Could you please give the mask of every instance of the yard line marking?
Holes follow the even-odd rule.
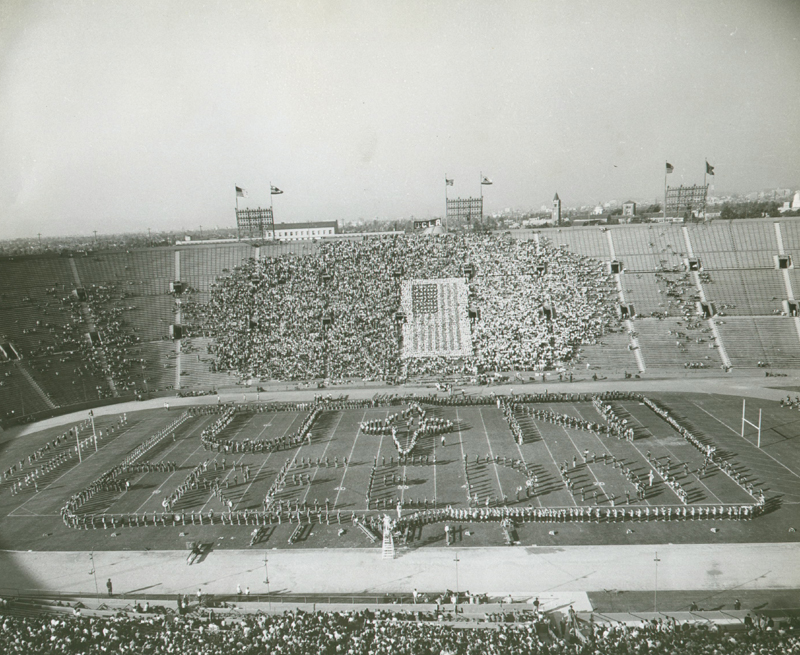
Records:
[[[224,478],[220,481],[220,490],[223,484],[235,470],[235,465],[240,463],[244,457],[246,453],[242,453],[241,457],[237,460],[231,465],[230,469],[226,469],[226,474]],[[200,510],[201,514],[208,504],[215,496],[214,492],[212,492],[207,500]],[[223,512],[226,510],[222,510]]]
[[[167,455],[180,445],[181,442],[176,440],[173,446],[163,453],[156,463],[159,463],[164,461]],[[141,475],[133,482],[132,481],[131,486],[145,477],[149,473],[153,471],[143,471]],[[192,436],[192,433],[188,433],[181,441]],[[200,426],[198,426],[191,432],[196,432]],[[182,462],[181,466],[184,464]]]
[[[337,505],[340,494],[344,487],[344,480],[349,467],[358,438],[361,432],[360,424],[363,422],[366,414],[366,409],[365,409],[357,431],[355,439],[346,463],[344,469],[337,493],[333,503],[332,508],[335,509]]]
[[[405,464],[403,467],[403,477],[401,481],[402,483],[400,486],[400,494],[399,505],[403,505],[404,493],[407,486],[406,481],[407,477],[407,467]]]
[[[498,465],[495,459],[488,434],[483,415],[479,407],[479,415],[480,415],[485,435],[494,466],[494,470],[495,472],[500,494],[500,499],[506,498],[503,490],[502,485],[500,481],[498,469]]]
[[[340,416],[332,432],[330,437],[326,443],[320,458],[321,459],[323,458],[330,444],[333,440],[333,436],[336,432],[345,412],[344,410],[340,410]],[[303,497],[302,503],[305,503],[306,501],[312,485],[320,468],[321,467],[317,467],[314,472],[312,476],[309,484]]]
[[[240,498],[235,505],[233,509],[236,510],[245,497],[250,488],[271,456],[276,451],[270,451],[259,469],[253,477],[250,483],[245,490]],[[289,424],[280,438],[283,438],[297,419],[303,413],[299,413]],[[257,441],[265,430],[272,425],[272,418],[269,423],[265,425],[264,429],[259,434],[256,438]]]
[[[260,433],[255,437],[254,441],[257,441],[261,436],[267,429],[268,428],[272,426],[275,416],[274,418],[274,414],[270,419],[268,423],[266,423]],[[294,418],[292,422],[293,424],[294,420]]]
[[[144,420],[135,423],[119,434],[113,440],[107,441],[101,446],[98,447],[98,451],[91,452],[88,456],[84,457],[82,461],[87,461],[91,456],[95,455],[103,448],[115,441],[134,428],[142,424]],[[45,487],[41,489],[40,493],[44,492],[51,486],[57,482],[62,478],[71,472],[76,471],[82,462],[78,462],[63,473],[51,482]],[[32,500],[37,497],[38,494],[33,496],[11,511],[12,512],[16,511]]]
[[[587,469],[593,478],[594,478],[601,493],[604,498],[608,498],[608,495],[605,490],[603,483],[602,485],[593,470],[589,466],[587,461],[585,464]],[[579,456],[581,455],[581,451],[574,442],[567,430],[564,426],[559,426],[563,431],[572,444]],[[570,494],[573,495],[573,499],[575,494]]]
[[[465,461],[465,457],[463,441],[461,430],[459,430],[458,433],[462,456],[462,461]],[[465,473],[465,483],[467,490],[468,496],[472,497],[471,496],[471,490],[468,477],[466,479],[466,466],[464,467]],[[458,412],[458,408],[456,406],[456,425],[458,426],[460,423]],[[436,494],[434,491],[434,508],[436,505]],[[435,445],[435,438],[434,443]]]
[[[638,423],[641,427],[649,432],[657,445],[668,452],[679,461],[681,460],[666,446],[660,442],[659,438],[643,425],[639,419],[630,411],[626,410],[629,416]],[[708,486],[703,483],[698,476],[695,476],[697,480],[719,503],[724,504],[722,500],[712,492]],[[673,488],[664,481],[664,486],[672,491],[677,497],[677,494]],[[641,452],[634,442],[630,443],[637,451]]]
[[[749,444],[755,448],[758,448],[749,439],[742,437],[740,432],[732,428],[712,414],[701,407],[692,401],[688,401],[693,405],[702,411],[707,414],[730,430],[735,434],[746,441]],[[769,457],[796,477],[800,478],[800,475],[785,465],[777,459],[762,449],[758,449],[758,451]]]
[[[203,445],[200,445],[181,463],[181,467],[195,455],[198,451],[202,449]],[[138,514],[142,509],[151,499],[155,492],[152,492],[150,496],[138,507],[134,513]],[[159,491],[163,486],[178,470],[172,472],[162,484],[158,488]],[[143,478],[146,473],[139,478],[139,479]]]
[[[527,478],[528,464],[523,454],[520,443],[514,438],[512,433],[512,438],[517,448],[521,458],[525,466],[526,474]],[[540,507],[542,506],[540,499],[534,494],[534,498]],[[482,411],[482,408],[479,410]]]
[[[267,462],[270,458],[274,451],[270,451],[248,485],[245,489],[242,495],[233,507],[233,511],[236,511],[239,505],[244,499],[246,495],[250,488],[257,478],[263,468]]]
[[[377,471],[377,458],[380,454],[384,437],[381,433],[378,448],[375,458],[375,468]],[[361,511],[369,511],[369,507],[365,510],[358,510]],[[387,409],[386,415],[387,417],[389,413]],[[369,494],[369,487],[367,491]],[[369,500],[366,501],[369,503]]]
[[[163,461],[165,457],[183,441],[191,436],[207,423],[207,421],[201,421],[193,430],[179,441],[176,441],[174,446],[164,453],[159,461]],[[135,484],[143,479],[151,471],[146,471],[131,483],[131,488]],[[171,472],[169,476],[161,483],[157,490],[159,491],[177,471]],[[127,489],[122,495],[111,503],[106,510],[107,513],[127,492]],[[153,492],[137,509],[135,513],[139,512],[145,504],[147,504],[155,492]],[[182,466],[203,446],[200,446],[183,461],[180,466]]]
[[[593,429],[589,432],[591,432],[601,445],[601,447],[614,457],[611,451],[599,436]],[[576,407],[576,411],[581,418],[585,418],[580,409]],[[644,500],[645,504],[651,505],[650,501],[646,497]],[[642,458],[645,462],[647,467],[649,467],[649,463],[646,462],[646,459],[643,455]],[[641,455],[641,450],[640,452],[637,447],[637,452]],[[597,422],[595,421],[589,421],[592,422]]]
[[[434,503],[437,496],[437,469],[435,453],[436,443],[436,435],[433,435],[432,441],[433,467],[433,487],[434,485],[433,493],[433,497]],[[463,454],[463,447],[462,452]]]
[[[553,456],[550,450],[546,440],[540,429],[539,431],[542,436],[542,442],[547,450],[559,474],[558,478],[563,485],[563,479],[561,478],[559,465]],[[571,493],[565,488],[574,505],[577,507],[577,503]],[[535,420],[531,417],[534,422],[535,424]]]

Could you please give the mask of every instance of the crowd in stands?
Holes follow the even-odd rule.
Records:
[[[184,305],[185,322],[204,325],[203,331],[214,338],[215,367],[220,370],[233,370],[243,377],[293,380],[358,378],[393,382],[414,376],[455,372],[473,375],[496,370],[543,370],[574,358],[581,343],[594,343],[605,331],[616,326],[615,293],[601,263],[546,244],[489,235],[448,235],[438,238],[409,236],[320,243],[314,255],[283,255],[259,261],[251,260],[217,282],[209,303]],[[473,356],[463,361],[440,358],[401,360],[401,346],[395,313],[399,308],[401,279],[468,278],[470,304],[479,310],[472,320]],[[541,310],[547,304],[549,317]]]
[[[659,293],[665,295],[666,305],[664,312],[653,312],[652,316],[658,318],[665,318],[669,316],[681,316],[689,322],[695,319],[694,315],[696,312],[695,303],[700,300],[700,296],[691,274],[685,271],[678,274],[667,272],[656,272],[654,277],[659,287]]]
[[[144,368],[146,363],[137,350],[141,339],[124,318],[126,292],[114,284],[90,284],[79,295],[71,292],[71,287],[58,283],[18,300],[34,309],[37,318],[33,324],[7,337],[15,343],[26,367],[55,405],[89,401],[111,397],[116,393],[134,392],[146,386]]]
[[[77,254],[89,252],[122,250],[123,251],[136,248],[166,246],[174,244],[178,236],[171,233],[156,233],[154,234],[124,234],[64,237],[23,238],[0,241],[0,256],[58,255],[70,253]]]
[[[773,655],[796,652],[800,647],[796,623],[792,620],[776,626],[771,619],[757,616],[732,629],[703,621],[680,623],[670,618],[646,621],[631,625],[592,622],[572,611],[562,620],[538,611],[509,624],[510,614],[487,617],[500,622],[457,624],[436,620],[449,615],[426,612],[394,612],[365,610],[346,612],[318,612],[288,611],[281,614],[206,615],[124,614],[105,616],[58,615],[22,617],[0,612],[0,651],[12,655],[81,653],[85,655],[100,655],[104,653],[161,655],[171,653],[218,655],[234,652],[244,655],[263,653],[335,655],[455,655],[475,653],[513,653],[521,655],[595,655],[676,653],[719,655]]]

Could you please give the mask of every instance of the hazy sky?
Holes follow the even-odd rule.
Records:
[[[158,230],[234,225],[234,184],[249,190],[248,206],[268,205],[270,181],[286,192],[274,200],[277,221],[442,215],[445,173],[456,180],[451,196],[478,194],[479,171],[495,181],[486,191],[486,210],[538,207],[558,192],[566,206],[631,197],[655,200],[663,195],[665,160],[676,166],[669,183],[702,183],[705,157],[716,167],[715,189],[743,191],[800,184],[800,1],[783,1],[489,1],[204,1],[62,0],[31,2],[0,1],[0,237]]]

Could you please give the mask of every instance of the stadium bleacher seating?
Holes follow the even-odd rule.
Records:
[[[555,234],[551,231],[546,234],[552,241],[553,245],[558,246],[562,245],[572,252],[582,255],[602,260],[608,260],[610,256],[607,239],[604,234],[596,227],[589,228],[568,228],[560,229]]]
[[[186,307],[207,302],[216,279],[255,256],[256,249],[248,243],[189,245],[74,254],[0,258],[0,339],[14,344],[24,359],[21,363],[0,362],[0,382],[0,416],[17,416],[45,410],[50,404],[63,407],[117,393],[123,396],[144,389],[202,388],[236,384],[237,378],[224,372],[210,372],[209,336],[196,333],[176,370],[175,345],[169,337],[169,325],[176,321],[177,299]],[[756,368],[767,360],[772,368],[794,366],[800,361],[800,337],[794,321],[783,315],[785,299],[800,292],[800,269],[776,270],[780,233],[783,250],[798,262],[800,257],[800,219],[785,218],[718,221],[705,225],[650,224],[541,230],[536,238],[607,263],[614,256],[624,264],[620,282],[625,301],[635,307],[634,328],[639,335],[641,353],[649,371],[681,369],[687,361],[707,361],[719,366],[718,351],[692,341],[679,348],[671,331],[681,330],[677,322],[695,314],[701,290],[722,314],[719,331],[734,368]],[[583,344],[577,367],[588,365],[604,374],[637,370],[627,333],[607,332],[600,340],[606,346]],[[289,254],[310,255],[320,251],[320,244],[309,241],[260,245],[260,258]],[[685,233],[702,265],[701,288],[684,269],[688,254]],[[180,253],[180,279],[190,288],[180,296],[170,293],[170,283],[176,281],[176,251]],[[93,328],[108,344],[110,361],[104,359],[103,348],[86,337]],[[184,310],[183,323],[192,335],[191,317]],[[532,239],[534,233],[521,231],[519,238]],[[38,389],[19,371],[21,365]],[[72,292],[78,288],[86,295],[80,299]]]
[[[697,327],[689,329],[686,321],[673,318],[660,320],[656,319],[635,320],[635,327],[647,368],[660,370],[687,369],[687,364],[694,365],[701,364],[699,368],[718,369],[722,362],[710,334],[710,330],[704,321]]]
[[[733,366],[752,368],[758,366],[758,362],[769,364],[769,368],[798,368],[800,364],[800,347],[798,347],[798,335],[794,320],[784,317],[741,317],[734,320],[718,320],[718,327]]]
[[[578,360],[579,366],[587,371],[594,371],[606,375],[624,371],[631,372],[637,372],[638,368],[634,353],[628,349],[630,338],[624,331],[619,331],[605,334],[600,340],[599,344],[583,345],[579,351],[580,356]]]
[[[769,316],[782,310],[781,302],[785,297],[785,288],[779,272],[774,270],[719,270],[710,273],[711,284],[703,284],[706,298],[717,303],[717,309],[729,316]]]

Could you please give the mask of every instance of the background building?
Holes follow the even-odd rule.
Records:
[[[338,221],[321,221],[319,222],[285,223],[276,223],[274,227],[276,240],[290,241],[295,240],[310,240],[339,234]],[[269,237],[269,231],[266,236]]]
[[[561,201],[556,191],[553,201],[552,214],[552,218],[553,222],[557,225],[561,225]]]

